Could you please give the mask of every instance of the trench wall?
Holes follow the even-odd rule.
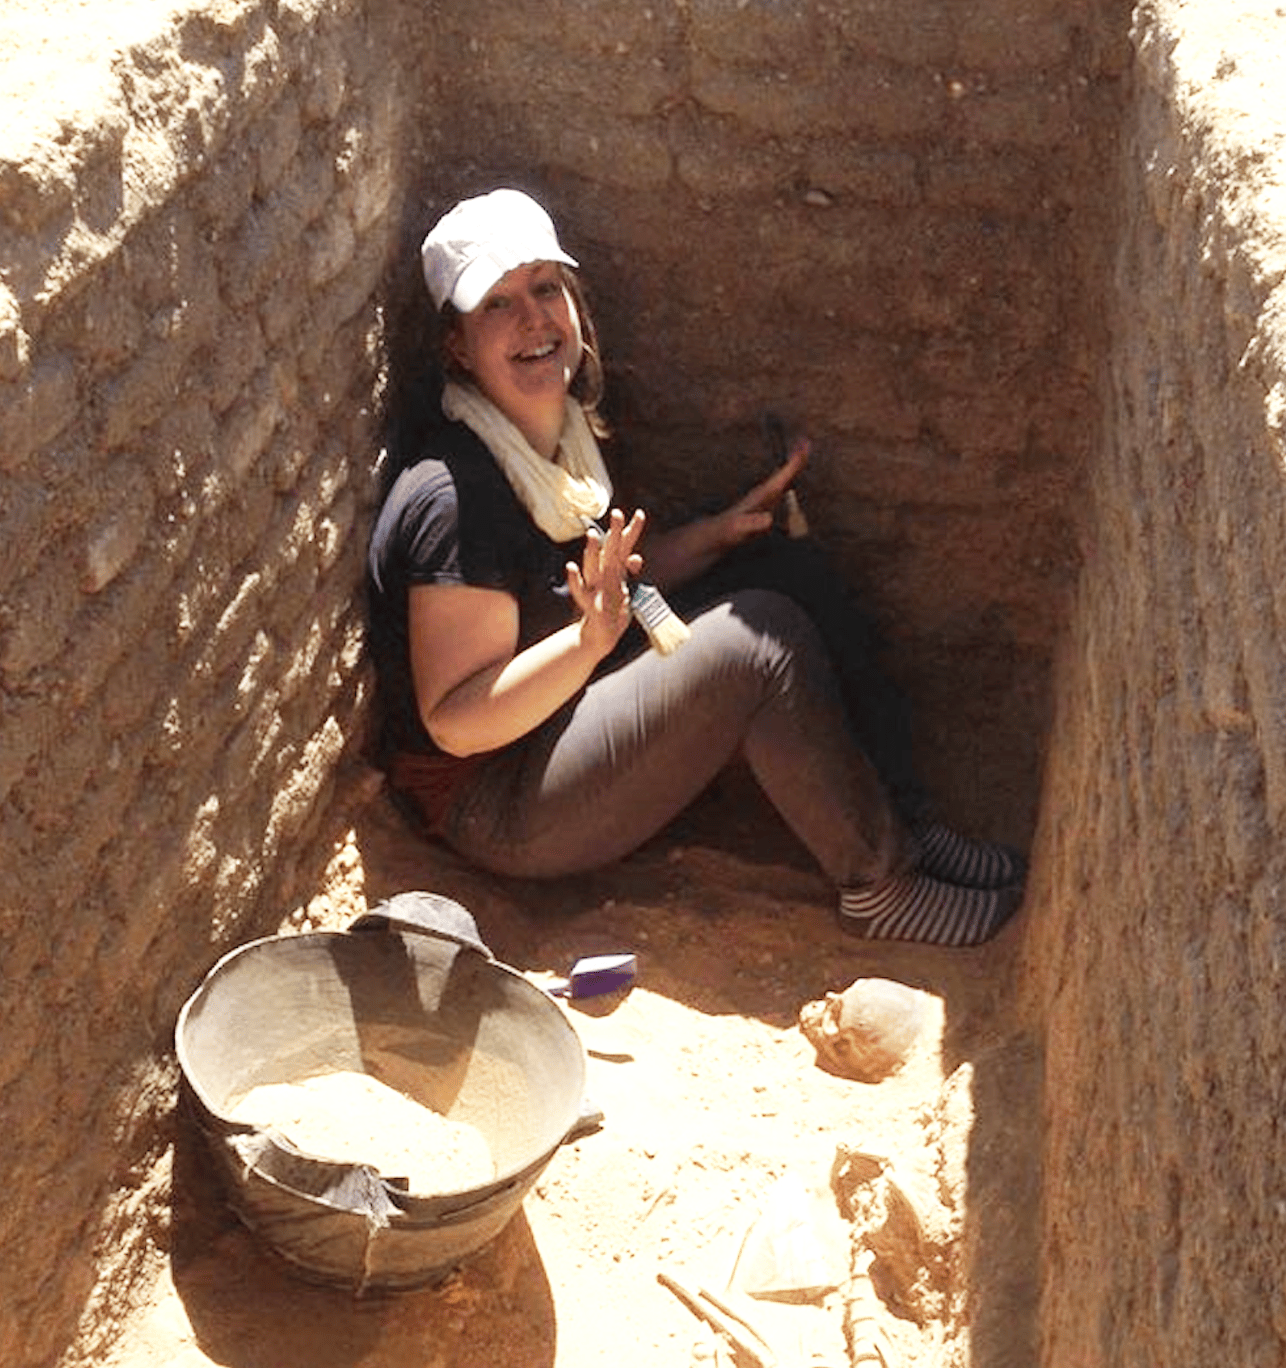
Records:
[[[1061,1368],[1197,1363],[1278,1364],[1286,1353],[1286,1151],[1282,1143],[1286,1057],[1281,1007],[1286,986],[1286,647],[1286,126],[1278,93],[1286,86],[1286,20],[1274,5],[1241,6],[1235,19],[1218,7],[1148,3],[1135,14],[1135,80],[1115,195],[1125,210],[1115,261],[1105,440],[1090,481],[1083,578],[1057,671],[1058,694],[1029,912],[1026,985],[1040,994],[1046,1041],[1043,1362]]]
[[[1101,195],[1128,55],[1123,5],[1096,0],[809,4],[714,0],[407,5],[360,0],[223,0],[196,10],[125,0],[109,35],[53,23],[60,44],[87,38],[83,63],[54,63],[27,90],[8,82],[0,140],[0,782],[3,828],[0,1107],[6,1120],[6,1203],[0,1214],[0,1361],[30,1368],[91,1361],[111,1337],[165,1232],[171,1029],[178,1006],[219,952],[274,927],[311,893],[353,793],[369,684],[361,660],[359,568],[372,491],[376,390],[416,370],[422,313],[413,244],[450,199],[509,179],[546,198],[584,264],[605,340],[622,483],[664,520],[730,494],[767,469],[757,421],[767,405],[811,431],[819,453],[802,492],[814,525],[890,632],[894,663],[919,705],[929,778],[969,826],[1020,839],[1033,827],[1052,651],[1080,565],[1076,518],[1085,467],[1095,452],[1105,253],[1113,205]]]
[[[8,84],[0,127],[0,854],[0,1110],[6,1131],[0,1257],[8,1289],[0,1315],[0,1363],[52,1364],[80,1332],[86,1356],[103,1340],[166,1226],[167,1128],[176,1079],[168,1048],[178,1006],[221,951],[272,928],[318,878],[312,851],[325,837],[339,769],[353,748],[365,694],[357,585],[371,430],[377,285],[390,241],[396,90],[385,78],[387,46],[376,19],[306,0],[297,5],[224,5],[170,18],[121,8],[122,27],[84,35],[102,61],[52,62],[30,85]],[[94,14],[76,7],[69,24],[94,27]],[[78,33],[52,8],[63,43]]]

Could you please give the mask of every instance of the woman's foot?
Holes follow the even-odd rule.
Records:
[[[1006,846],[968,838],[937,822],[924,822],[913,825],[912,832],[917,853],[916,868],[933,879],[974,889],[1000,889],[1020,884],[1026,875],[1026,864],[1020,853]]]
[[[989,940],[1010,920],[1022,902],[1022,890],[1015,886],[992,889],[971,888],[935,879],[917,869],[893,875],[878,884],[842,888],[840,895],[839,920],[844,929],[867,939],[911,942],[956,947],[974,946]]]

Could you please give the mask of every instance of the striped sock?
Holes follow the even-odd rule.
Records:
[[[1025,862],[1019,853],[1005,846],[968,838],[937,822],[924,822],[913,827],[913,833],[918,853],[915,867],[935,879],[975,889],[998,889],[1021,883],[1026,873]]]
[[[968,888],[939,881],[914,870],[891,876],[879,884],[841,889],[839,916],[844,929],[868,939],[902,941],[957,947],[979,945],[994,936],[1019,908],[1022,890],[1012,887],[992,890]]]

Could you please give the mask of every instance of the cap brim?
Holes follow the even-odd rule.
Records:
[[[579,264],[573,257],[559,249],[541,251],[538,255],[522,255],[493,249],[470,262],[460,274],[451,293],[450,301],[459,312],[470,313],[479,306],[489,291],[510,271],[536,261],[557,261],[576,268]]]

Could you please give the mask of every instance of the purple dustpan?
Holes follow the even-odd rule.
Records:
[[[634,983],[637,972],[637,956],[632,953],[620,953],[594,956],[580,959],[573,965],[568,978],[559,981],[548,989],[551,995],[576,999],[606,994],[628,988]]]

